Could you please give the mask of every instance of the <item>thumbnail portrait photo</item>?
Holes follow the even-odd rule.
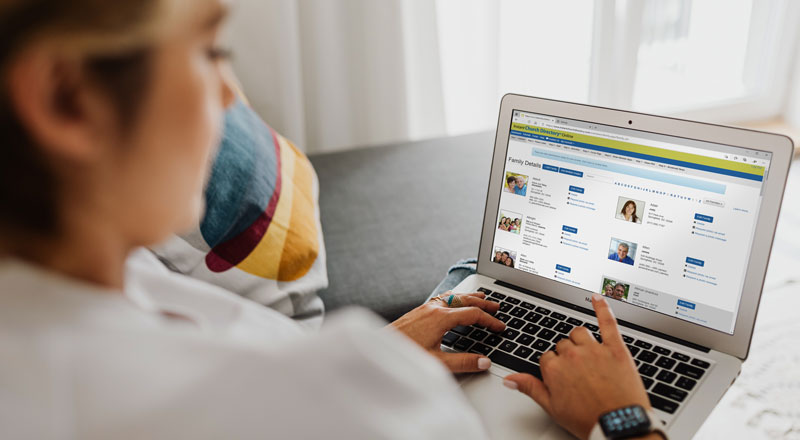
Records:
[[[528,176],[526,175],[515,173],[510,172],[506,172],[505,176],[504,187],[504,191],[510,193],[518,195],[525,196],[527,191]]]
[[[509,267],[514,268],[517,256],[516,252],[501,248],[497,247],[494,250],[494,254],[492,258],[492,262],[499,264]]]
[[[499,219],[498,224],[498,229],[501,230],[517,234],[519,234],[522,226],[522,215],[517,213],[501,210]]]
[[[632,223],[641,224],[643,215],[644,215],[645,202],[638,200],[627,198],[629,197],[619,196],[615,216],[616,220],[617,219]]]
[[[628,294],[630,289],[630,285],[608,278],[604,278],[603,281],[602,287],[599,293],[607,297],[619,300],[627,301]]]
[[[632,242],[615,238],[612,238],[610,243],[608,259],[630,265],[633,265],[636,255],[637,244]]]

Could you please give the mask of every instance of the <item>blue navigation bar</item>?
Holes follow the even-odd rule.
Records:
[[[568,154],[543,150],[533,147],[531,155],[545,159],[556,160],[576,165],[605,171],[619,174],[632,176],[702,190],[712,192],[719,194],[725,194],[726,186],[718,183],[676,175],[659,172],[644,168],[623,165],[591,158],[573,156]]]
[[[509,134],[521,137],[535,139],[563,145],[575,146],[596,151],[606,152],[619,155],[638,158],[655,162],[663,163],[715,173],[728,175],[755,181],[763,182],[763,176],[744,172],[689,162],[666,158],[601,146],[574,141],[518,131],[512,129]]]

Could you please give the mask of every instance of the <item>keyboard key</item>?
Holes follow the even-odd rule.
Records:
[[[705,369],[709,368],[710,364],[710,363],[707,362],[699,359],[693,359],[691,362],[692,365]]]
[[[477,341],[482,341],[489,334],[485,331],[480,329],[474,329],[469,335],[470,338]]]
[[[502,312],[507,312],[513,308],[514,306],[511,304],[507,302],[502,302],[501,301],[499,310]]]
[[[504,313],[499,313],[495,315],[496,318],[504,323],[509,321],[511,318],[510,316]]]
[[[520,305],[522,307],[527,309],[532,310],[534,309],[534,305],[528,302],[524,301],[522,301]]]
[[[661,410],[667,413],[672,414],[676,411],[679,405],[676,403],[668,400],[661,397],[648,392],[648,397],[652,406],[657,409]]]
[[[539,338],[544,339],[548,341],[549,341],[557,334],[552,330],[546,329],[542,329],[537,335]]]
[[[543,327],[548,328],[552,328],[559,322],[549,317],[546,317],[539,322],[539,324]]]
[[[562,321],[566,319],[567,318],[566,315],[556,312],[552,312],[550,316],[555,319],[558,320]]]
[[[681,362],[675,367],[674,371],[678,373],[689,377],[696,380],[701,378],[704,372],[704,370]]]
[[[495,298],[500,299],[502,300],[506,298],[506,295],[503,294],[499,292],[491,292],[491,296]],[[481,290],[480,288],[479,290]]]
[[[486,288],[482,287],[481,287],[477,289],[478,291],[483,293],[488,296],[492,294],[492,291]]]
[[[637,340],[634,344],[634,345],[645,349],[648,350],[652,348],[652,344],[648,342],[640,340]]]
[[[641,377],[641,379],[644,385],[644,387],[646,390],[650,388],[651,385],[655,382],[653,379],[646,377]]]
[[[591,323],[584,323],[583,326],[588,329],[592,332],[596,332],[600,329],[599,328],[598,326]]]
[[[666,397],[676,401],[681,402],[687,397],[688,393],[686,392],[662,383],[657,383],[651,391],[656,394]]]
[[[640,360],[636,359],[634,359],[634,361],[637,368],[640,364],[641,365],[642,362]]]
[[[507,339],[512,340],[516,339],[517,336],[519,336],[520,332],[511,328],[506,328],[501,334],[503,337]]]
[[[524,332],[533,335],[537,334],[541,329],[541,327],[537,325],[530,323],[529,323],[522,328],[523,333]]]
[[[638,369],[639,373],[642,375],[649,377],[653,377],[659,369],[649,364],[643,363]]]
[[[524,308],[520,307],[516,307],[510,311],[509,314],[516,317],[521,318],[525,316],[528,313]]]
[[[454,332],[461,335],[466,335],[470,333],[472,329],[468,328],[470,327],[465,326],[461,325],[463,326],[456,326],[450,330]]]
[[[683,389],[688,391],[692,389],[693,389],[697,382],[695,380],[687,378],[683,376],[679,376],[679,377],[675,385],[676,386]]]
[[[521,329],[526,323],[522,320],[518,318],[512,318],[507,324],[507,326],[512,328],[515,329]]]
[[[478,343],[477,343],[468,351],[472,352],[487,355],[492,351],[492,347],[490,347],[484,344]]]
[[[669,356],[671,352],[671,350],[659,346],[655,346],[652,350],[658,354],[665,356]]]
[[[543,353],[540,351],[535,351],[533,355],[529,359],[538,364]]]
[[[632,345],[627,345],[627,347],[629,350],[632,356],[635,356],[641,349]]]
[[[493,362],[510,369],[516,371],[531,374],[541,380],[541,372],[538,365],[534,364],[498,350],[496,350],[490,354],[489,357]]]
[[[583,325],[583,321],[577,319],[572,317],[569,317],[566,322],[574,326],[579,326]]]
[[[670,369],[675,365],[676,361],[676,360],[663,356],[661,356],[658,360],[655,365],[669,370]]]
[[[456,333],[448,332],[443,336],[442,340],[442,344],[448,346],[452,346],[459,337]]]
[[[523,318],[527,321],[534,323],[538,322],[542,317],[542,315],[535,312],[530,312]]]
[[[550,314],[550,310],[546,308],[540,306],[535,309],[536,312],[541,314],[544,315],[548,315]]]
[[[570,331],[574,328],[573,326],[564,322],[560,322],[555,328],[555,330],[563,334],[568,335]]]
[[[550,346],[551,345],[549,341],[542,339],[537,339],[531,346],[537,350],[542,352],[547,351]]]
[[[514,350],[519,346],[515,343],[510,341],[503,341],[498,348],[501,350],[508,352],[512,352]]]
[[[655,361],[658,355],[652,352],[647,350],[643,350],[636,358],[645,362],[651,363]]]
[[[496,298],[492,297],[487,297],[489,298],[484,298],[488,301],[499,303],[500,303],[500,300]]]
[[[627,344],[630,344],[634,342],[634,338],[631,337],[627,335],[622,335],[622,337],[623,341]]]
[[[598,343],[602,343],[602,336],[598,333],[592,333],[593,337],[596,339]]]
[[[493,347],[496,347],[503,339],[499,336],[494,334],[490,334],[483,342],[483,343]]]
[[[470,339],[463,337],[458,340],[457,340],[453,346],[454,349],[461,351],[467,351],[473,343]]]
[[[688,362],[690,358],[690,357],[684,354],[676,352],[675,352],[670,356],[673,358],[678,360],[679,361],[684,362]]]
[[[519,299],[512,297],[507,297],[506,300],[508,302],[515,305],[520,304],[521,301]]]
[[[675,379],[678,375],[675,373],[670,371],[664,370],[663,370],[659,372],[659,373],[656,377],[656,379],[667,384],[671,384]]]
[[[524,359],[528,358],[533,352],[534,351],[530,348],[522,346],[521,346],[515,350],[514,354]]]
[[[536,340],[537,339],[533,336],[529,334],[526,333],[522,333],[515,341],[521,345],[523,345],[528,346]]]

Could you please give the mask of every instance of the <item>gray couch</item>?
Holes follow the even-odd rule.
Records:
[[[388,320],[393,320],[425,300],[446,273],[448,268],[459,259],[476,257],[494,139],[494,132],[469,135],[310,156],[320,180],[320,209],[325,242],[330,286],[320,294],[328,310],[354,304],[370,308]]]

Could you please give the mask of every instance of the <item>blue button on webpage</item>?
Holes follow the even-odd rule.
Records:
[[[687,301],[682,300],[678,300],[678,306],[684,307],[687,308],[694,310],[696,306],[695,304]]]

